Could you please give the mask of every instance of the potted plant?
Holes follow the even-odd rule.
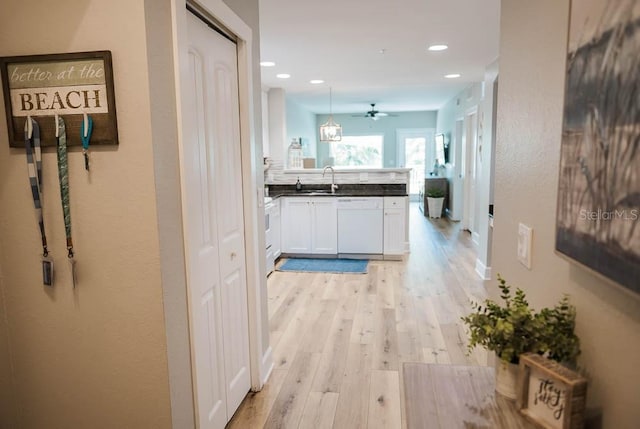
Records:
[[[487,298],[482,304],[472,303],[473,313],[461,318],[469,329],[469,351],[478,346],[482,346],[488,350],[495,352],[497,358],[496,367],[496,390],[508,398],[515,399],[515,386],[519,357],[523,353],[530,351],[573,367],[580,352],[579,338],[574,334],[576,310],[570,303],[567,296],[563,297],[555,307],[543,309],[537,312],[530,308],[523,291],[517,288],[514,296],[511,292],[511,288],[502,277],[498,275],[502,304]]]
[[[444,199],[444,191],[438,188],[429,189],[426,193],[428,204],[428,212],[430,218],[439,218],[441,217]]]

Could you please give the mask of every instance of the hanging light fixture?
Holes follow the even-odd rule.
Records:
[[[342,127],[338,124],[334,122],[332,115],[332,93],[330,87],[330,113],[327,122],[320,126],[320,141],[329,142],[334,142],[341,141],[342,135]]]

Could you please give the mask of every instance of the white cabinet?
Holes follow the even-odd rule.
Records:
[[[406,221],[407,205],[407,197],[384,197],[384,223],[383,254],[386,256],[402,256],[405,252]]]
[[[311,206],[308,198],[292,197],[292,198],[282,198],[282,231],[281,235],[282,239],[282,251],[285,253],[311,253]]]
[[[281,231],[282,243],[282,252],[294,254],[337,254],[337,210],[336,197],[319,197],[315,198],[297,197],[282,197],[282,227]]]

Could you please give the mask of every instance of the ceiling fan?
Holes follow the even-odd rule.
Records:
[[[370,110],[366,112],[364,116],[360,115],[354,115],[352,116],[369,118],[375,121],[376,121],[382,117],[391,116],[397,116],[395,115],[391,115],[387,113],[381,112],[375,109],[375,103],[370,103],[371,108]]]

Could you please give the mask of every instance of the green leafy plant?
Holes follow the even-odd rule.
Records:
[[[427,191],[426,194],[428,198],[443,198],[445,195],[444,191],[440,189],[436,188],[435,188]]]
[[[469,352],[478,345],[496,353],[501,360],[511,363],[518,363],[519,355],[526,352],[535,352],[570,366],[575,366],[576,359],[580,352],[579,338],[574,334],[576,312],[566,295],[554,308],[545,308],[536,313],[529,305],[524,292],[518,287],[513,295],[510,287],[499,274],[498,279],[503,305],[489,299],[481,303],[472,303],[473,313],[461,318],[469,329]]]

